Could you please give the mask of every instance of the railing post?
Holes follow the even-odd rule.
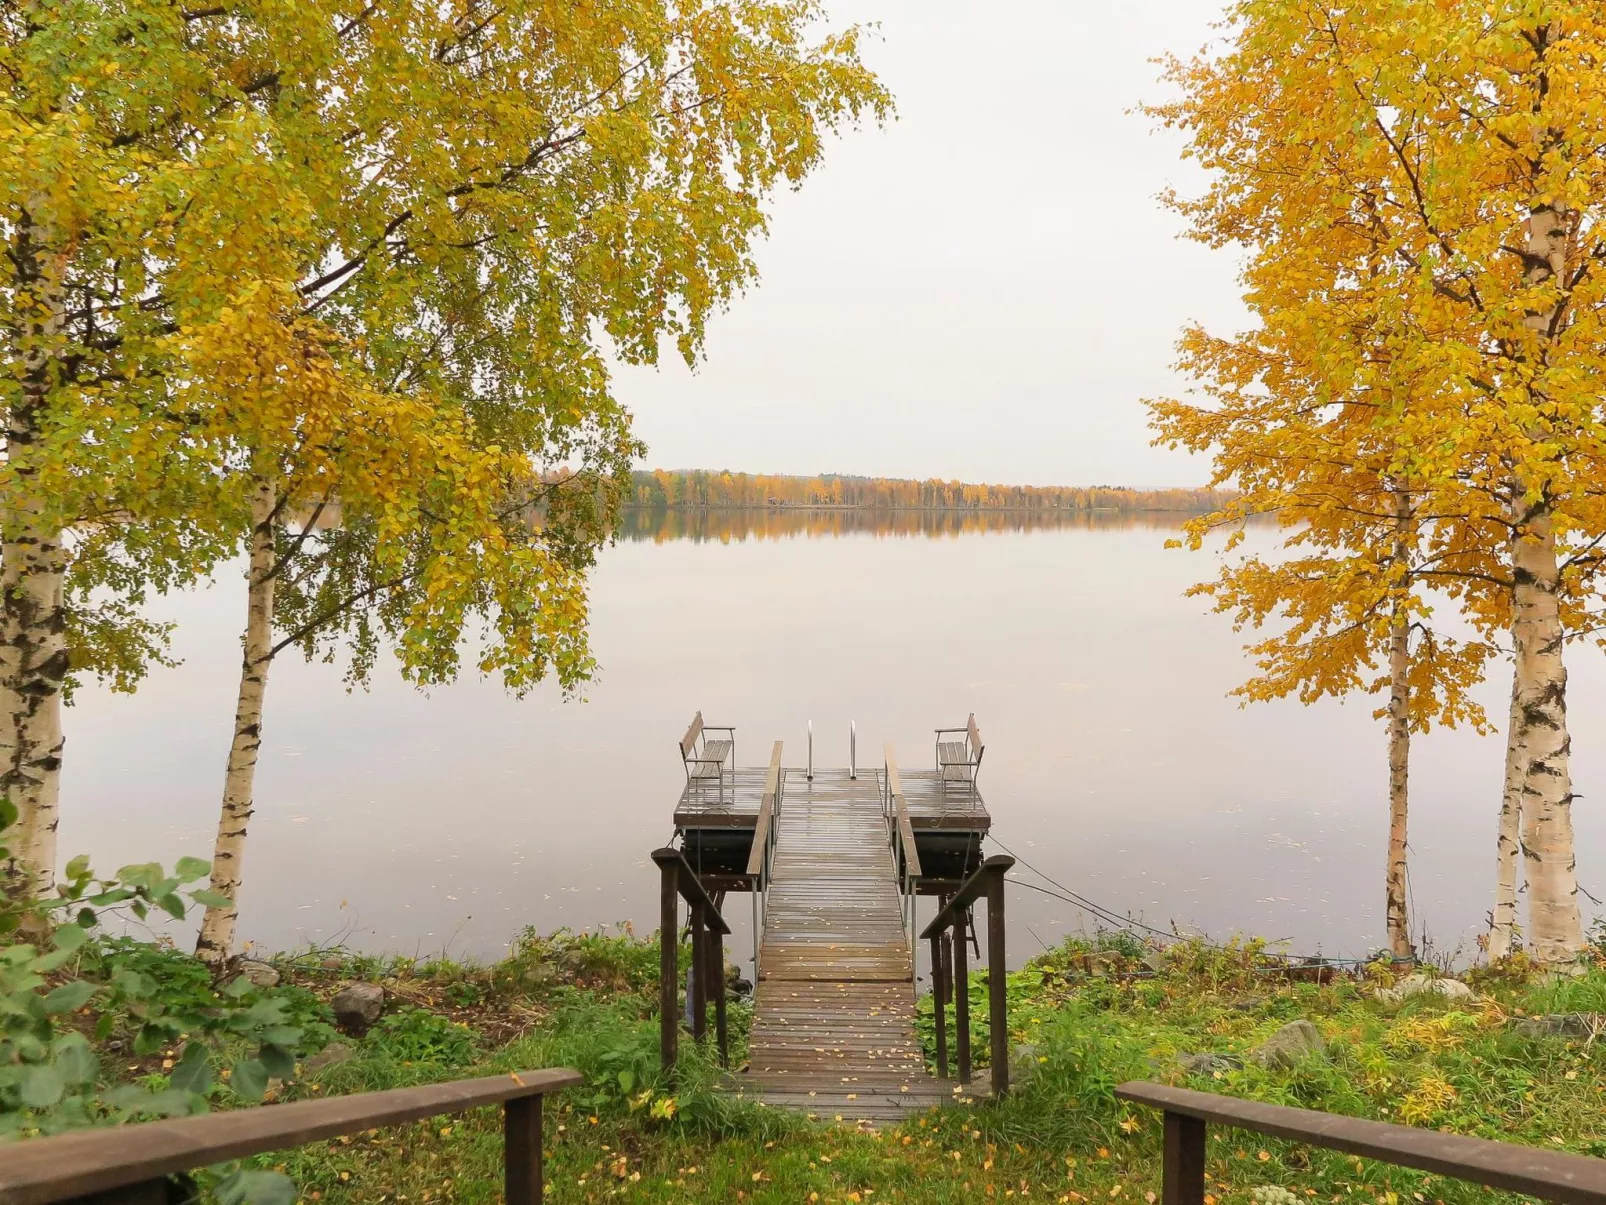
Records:
[[[505,1205],[541,1205],[543,1193],[542,1172],[542,1096],[535,1095],[510,1099],[504,1103],[504,1137]]]
[[[706,948],[708,935],[705,929],[703,910],[701,904],[690,906],[692,947],[691,1006],[692,1030],[694,1040],[700,1044],[705,1041],[707,1020]]]
[[[972,1078],[969,1019],[968,952],[964,931],[966,912],[962,908],[957,918],[953,944],[954,977],[953,982],[956,1035],[956,1049],[959,1083],[968,1085]]]
[[[1203,1205],[1205,1194],[1204,1182],[1207,1128],[1204,1121],[1187,1115],[1165,1111],[1164,1116],[1162,1205]]]
[[[933,1007],[939,1078],[948,1079],[948,1053],[944,995],[945,989],[942,951],[943,937],[939,934],[931,937],[930,942],[933,986]]]
[[[1008,1093],[1010,1043],[1007,1009],[1007,973],[1005,949],[1005,889],[1004,871],[1000,868],[991,872],[987,885],[988,917],[988,940],[987,944],[993,1097],[998,1100]]]
[[[728,1067],[727,1014],[727,985],[724,960],[724,936],[710,928],[706,942],[709,951],[711,988],[714,994],[715,1027],[719,1059],[722,1067]]]
[[[675,863],[665,861],[661,866],[660,1028],[661,1064],[665,1073],[672,1072],[677,1060],[680,1010],[678,1006],[680,978],[679,973],[678,868]]]

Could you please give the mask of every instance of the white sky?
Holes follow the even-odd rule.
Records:
[[[1177,156],[1181,141],[1130,109],[1166,94],[1151,58],[1168,50],[1187,55],[1203,45],[1222,6],[1209,0],[827,0],[834,24],[881,22],[864,55],[898,99],[897,121],[843,135],[799,193],[778,197],[769,239],[757,251],[762,280],[711,326],[705,361],[694,374],[670,358],[658,370],[623,368],[616,385],[650,447],[646,466],[801,473],[834,472],[1040,484],[1193,485],[1205,480],[1206,464],[1150,445],[1142,399],[1183,388],[1170,366],[1179,329],[1193,319],[1226,333],[1247,325],[1235,284],[1236,258],[1178,239],[1179,222],[1154,199],[1168,185],[1196,192],[1201,177]]]

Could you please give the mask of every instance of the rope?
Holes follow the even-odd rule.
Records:
[[[1187,940],[1175,932],[1163,930],[1126,916],[1122,916],[1063,885],[1015,852],[989,831],[986,837],[1015,859],[1017,863],[1049,883],[1055,890],[1018,879],[1005,880],[1013,885],[1035,891],[1073,905],[1105,922],[1125,930],[1141,930],[1157,938],[1173,942]],[[1262,956],[1287,962],[1314,963],[1330,966],[1350,965],[1359,966],[1367,965],[1371,959],[1340,959],[1319,955],[1287,954],[1262,950]],[[1199,939],[1206,948],[1229,953],[1242,952],[1221,944]]]

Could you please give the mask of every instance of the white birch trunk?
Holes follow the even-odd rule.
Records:
[[[20,387],[6,418],[5,451],[13,481],[0,513],[4,536],[0,554],[0,790],[18,810],[16,829],[5,840],[11,856],[5,870],[5,889],[21,898],[38,898],[52,893],[56,863],[60,771],[63,753],[62,696],[69,667],[65,636],[64,584],[66,556],[60,524],[50,517],[33,461],[55,369],[56,342],[63,327],[62,281],[66,256],[52,249],[48,231],[23,214],[11,248],[18,294],[31,300],[32,315],[25,330]]]
[[[1518,692],[1514,674],[1510,715],[1508,726],[1504,784],[1499,815],[1497,843],[1497,883],[1487,947],[1488,958],[1492,962],[1508,957],[1513,951],[1516,937],[1519,844],[1523,790],[1523,769],[1517,737],[1519,726]]]
[[[1521,850],[1529,897],[1528,938],[1538,960],[1544,963],[1571,961],[1583,950],[1583,938],[1578,905],[1571,809],[1570,746],[1566,706],[1567,675],[1563,661],[1563,633],[1557,594],[1559,571],[1550,514],[1546,508],[1531,509],[1513,541],[1515,685],[1513,736],[1521,781]]]
[[[272,624],[275,572],[276,491],[271,481],[259,480],[252,501],[252,526],[248,580],[248,610],[233,738],[227,764],[219,825],[215,842],[210,883],[211,890],[228,898],[231,904],[206,908],[195,951],[200,959],[217,970],[229,959],[233,947],[248,823],[253,813],[254,775],[258,760],[265,688],[272,654]]]
[[[1521,850],[1529,894],[1528,939],[1537,958],[1545,964],[1572,960],[1584,949],[1578,905],[1571,807],[1570,746],[1566,706],[1567,677],[1563,659],[1564,634],[1558,605],[1559,571],[1550,499],[1533,500],[1520,478],[1512,486],[1513,637],[1515,668],[1512,738],[1521,782]],[[1567,278],[1568,258],[1574,246],[1576,214],[1549,200],[1532,209],[1527,223],[1527,282],[1537,285]],[[1524,320],[1538,338],[1541,361],[1565,316],[1559,299],[1556,305]]]
[[[1389,646],[1390,690],[1388,709],[1389,831],[1385,905],[1388,941],[1393,958],[1401,960],[1414,959],[1415,953],[1411,940],[1407,895],[1407,841],[1409,758],[1410,739],[1409,622],[1403,604],[1397,602]]]

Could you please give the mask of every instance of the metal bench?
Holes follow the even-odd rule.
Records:
[[[941,791],[946,794],[950,783],[964,784],[974,795],[977,776],[984,752],[984,747],[974,715],[970,713],[965,728],[936,728],[936,769]],[[958,740],[944,740],[944,736],[950,736],[962,734]]]
[[[717,785],[722,797],[728,771],[734,791],[734,728],[730,726],[711,726],[705,724],[699,710],[678,745],[687,777],[688,788],[705,786],[711,783]],[[710,739],[707,734],[711,732],[726,732],[725,739]]]

